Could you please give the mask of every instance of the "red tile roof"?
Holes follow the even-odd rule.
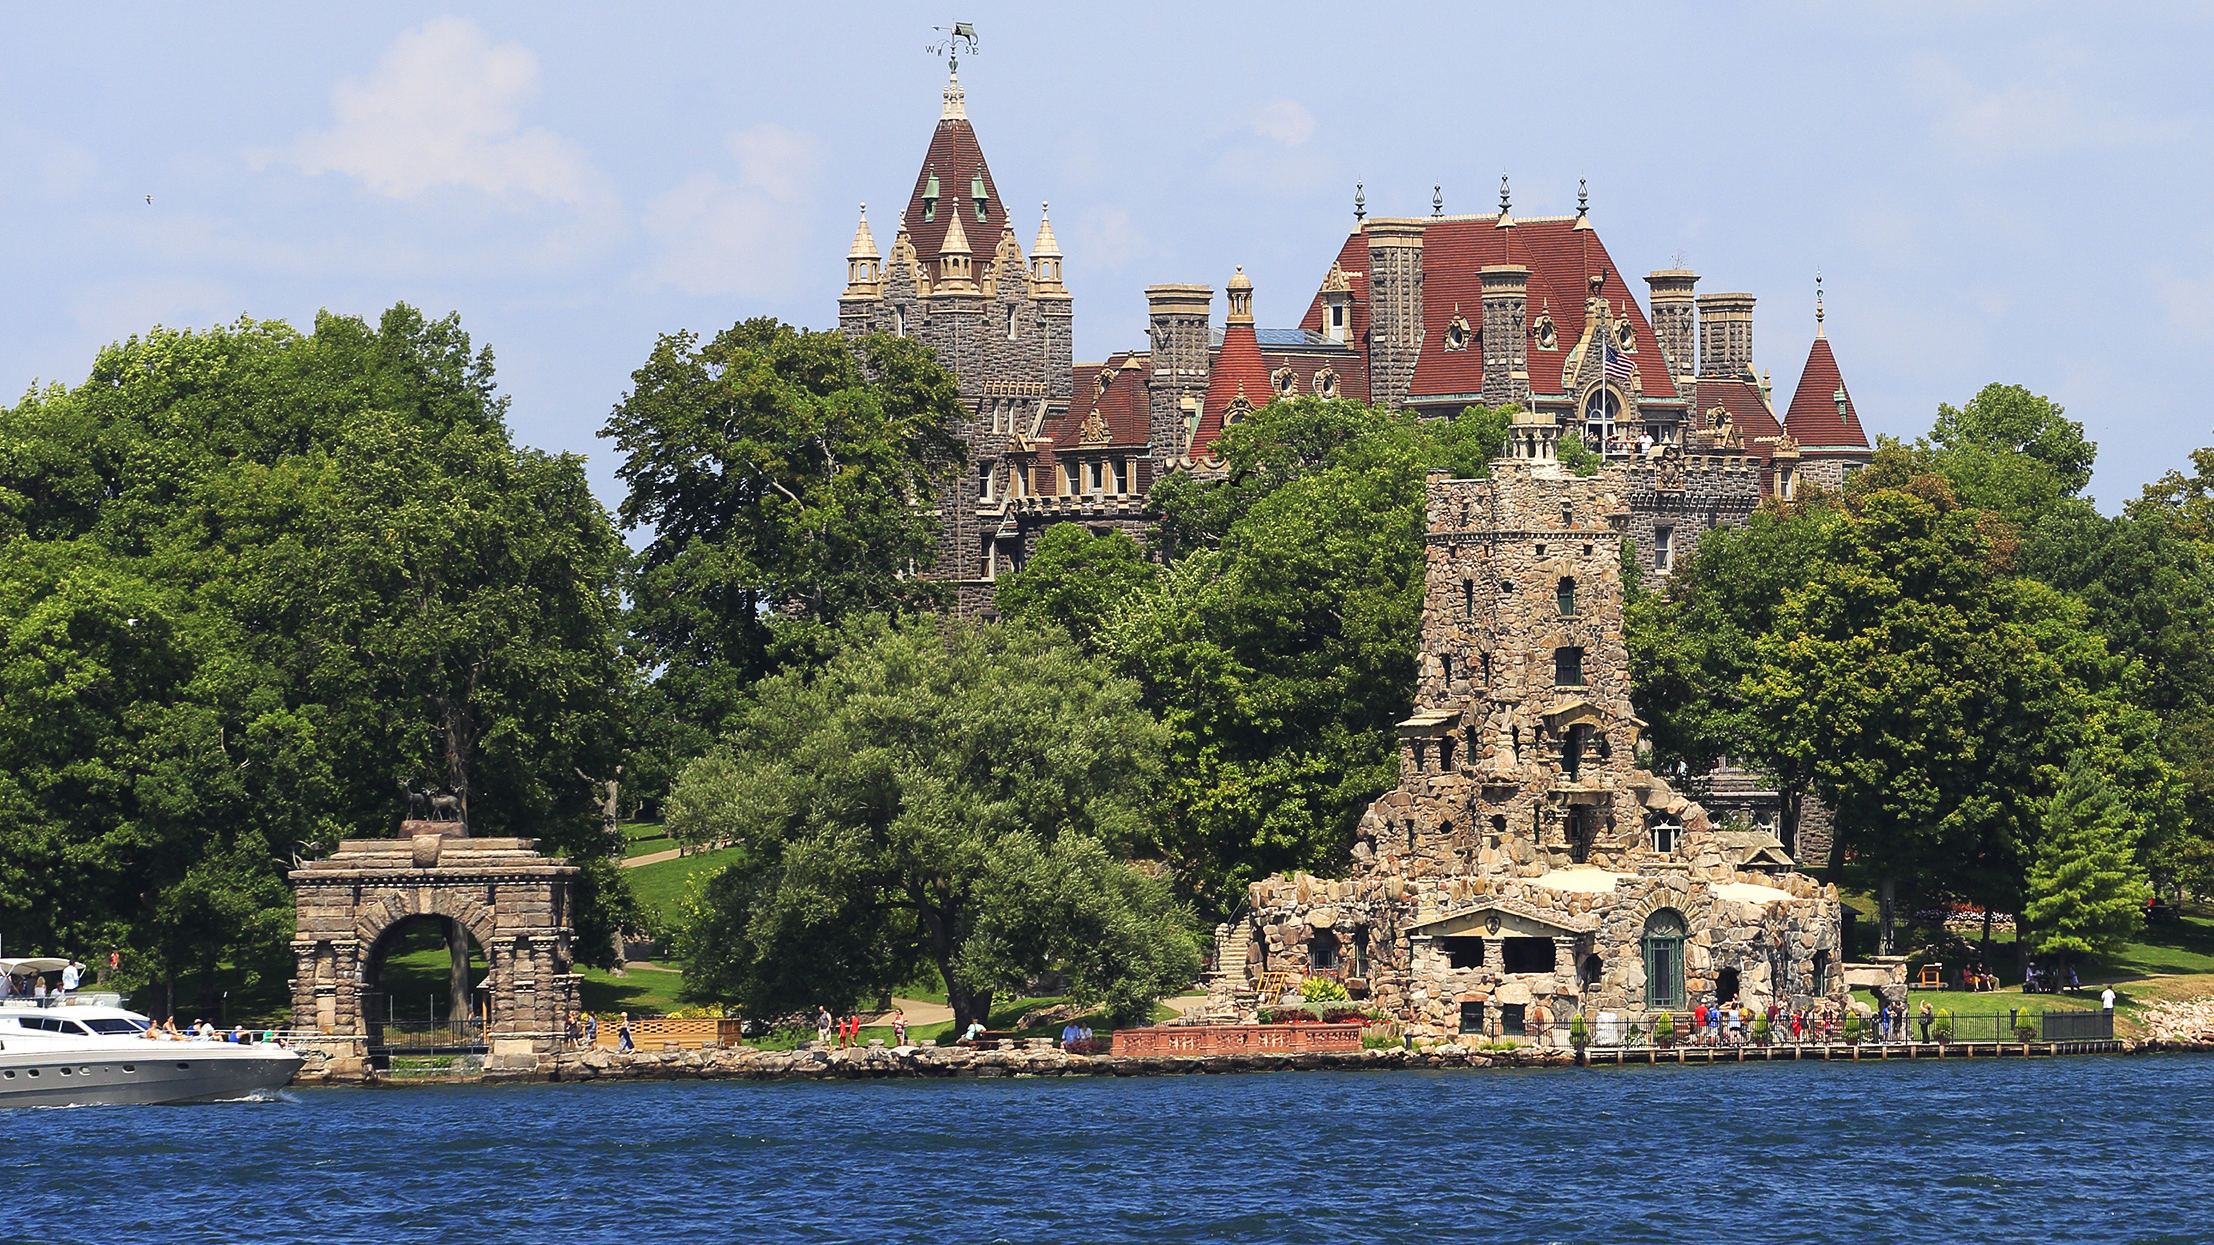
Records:
[[[1237,322],[1226,326],[1223,343],[1213,358],[1209,386],[1202,404],[1200,418],[1187,453],[1194,458],[1205,456],[1224,427],[1224,412],[1241,393],[1251,407],[1258,408],[1274,399],[1269,367],[1261,354],[1253,323]]]
[[[1733,378],[1702,377],[1698,381],[1698,424],[1711,428],[1714,422],[1705,415],[1718,406],[1728,411],[1734,426],[1742,433],[1745,452],[1765,464],[1774,454],[1778,438],[1784,430],[1757,384]]]
[[[1848,391],[1841,418],[1834,395],[1846,389],[1826,335],[1816,336],[1785,417],[1785,425],[1803,446],[1849,446],[1863,449],[1869,445]]]
[[[1604,272],[1600,294],[1634,325],[1638,348],[1635,355],[1644,397],[1661,400],[1677,396],[1650,322],[1594,230],[1576,230],[1574,217],[1521,218],[1511,230],[1498,229],[1496,216],[1431,218],[1425,222],[1422,263],[1424,340],[1407,400],[1418,403],[1425,395],[1472,394],[1482,389],[1482,351],[1473,340],[1466,351],[1444,351],[1444,335],[1457,310],[1478,331],[1482,322],[1482,267],[1510,263],[1529,268],[1527,321],[1534,325],[1541,311],[1549,313],[1558,332],[1557,350],[1537,350],[1533,337],[1528,353],[1531,391],[1540,394],[1564,393],[1561,371],[1583,332],[1588,277]],[[1365,347],[1369,325],[1368,252],[1364,233],[1356,228],[1337,258],[1352,284],[1354,342]],[[1326,304],[1318,290],[1301,327],[1321,331]]]
[[[939,120],[918,174],[904,220],[918,259],[933,281],[938,277],[937,260],[951,210],[964,211],[964,233],[976,258],[975,271],[980,280],[1008,218],[971,124],[963,118]],[[934,220],[924,221],[924,190],[933,171],[939,180],[940,195]],[[977,222],[970,193],[972,177],[982,175],[987,197],[985,221]]]

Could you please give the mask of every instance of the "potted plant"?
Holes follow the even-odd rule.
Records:
[[[2037,1028],[2034,1016],[2018,1016],[2013,1027],[2014,1034],[2019,1042],[2026,1044],[2037,1039]]]
[[[1672,1014],[1663,1011],[1654,1019],[1653,1040],[1657,1047],[1666,1048],[1673,1045],[1675,1033]]]
[[[1955,1022],[1951,1009],[1939,1009],[1936,1014],[1933,1029],[1934,1036],[1940,1044],[1950,1043],[1955,1033]]]
[[[1760,1013],[1755,1016],[1752,1031],[1752,1036],[1755,1043],[1762,1046],[1770,1045],[1773,1034],[1773,1027],[1766,1013]]]
[[[1863,1019],[1857,1011],[1849,1011],[1844,1018],[1841,1033],[1842,1040],[1849,1045],[1857,1045],[1863,1040]]]
[[[1573,1015],[1569,1027],[1569,1037],[1572,1047],[1580,1051],[1589,1045],[1590,1038],[1588,1026],[1584,1015],[1580,1012]]]

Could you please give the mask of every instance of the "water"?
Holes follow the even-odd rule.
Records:
[[[2170,1056],[1834,1066],[1791,1064],[1643,1069],[1271,1074],[1128,1079],[781,1084],[711,1083],[291,1091],[271,1101],[192,1107],[0,1111],[0,1239],[33,1241],[314,1242],[952,1242],[1635,1242],[2201,1242],[2214,1238],[2205,1174],[2214,1155],[2214,1057]]]

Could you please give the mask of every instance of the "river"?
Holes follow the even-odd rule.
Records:
[[[188,1107],[0,1111],[0,1239],[28,1241],[229,1242],[952,1242],[1636,1242],[2202,1242],[2214,1239],[2214,1056],[2163,1056],[1703,1068],[1266,1074],[1118,1079],[564,1085],[291,1091],[267,1101]]]

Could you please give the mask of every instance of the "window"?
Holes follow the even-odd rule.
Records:
[[[1557,583],[1557,601],[1558,613],[1564,616],[1576,614],[1576,584],[1572,577],[1563,577]]]
[[[1066,492],[1071,495],[1081,494],[1082,490],[1082,467],[1080,463],[1070,462],[1066,468],[1066,475],[1067,483]]]
[[[1462,583],[1464,620],[1472,620],[1474,611],[1474,580],[1465,578]]]
[[[1666,572],[1672,570],[1673,556],[1673,527],[1655,527],[1654,532],[1654,566],[1657,571]]]
[[[1413,768],[1416,773],[1423,772],[1426,760],[1426,747],[1422,740],[1416,739],[1411,742]]]
[[[1449,654],[1445,654],[1440,657],[1441,668],[1443,681],[1450,686],[1453,676],[1453,657]]]
[[[1686,927],[1681,915],[1671,909],[1661,909],[1651,914],[1645,925],[1642,949],[1646,976],[1646,1007],[1650,1010],[1682,1008],[1684,999],[1683,966],[1683,949]]]
[[[1525,1036],[1525,1016],[1526,1004],[1502,1004],[1500,1010],[1500,1026],[1502,1036]]]
[[[1459,1008],[1459,1033],[1482,1035],[1484,1020],[1484,1004],[1480,1002],[1462,1002]]]
[[[1330,326],[1333,331],[1331,335],[1334,340],[1342,340],[1345,323],[1345,306],[1343,302],[1333,302],[1330,307]]]
[[[1119,495],[1128,495],[1131,491],[1131,465],[1128,459],[1116,460],[1114,467],[1114,491]]]
[[[1556,649],[1554,655],[1554,681],[1557,686],[1582,686],[1584,682],[1582,666],[1583,650],[1579,647],[1562,647]]]
[[[1661,854],[1670,854],[1674,852],[1680,826],[1671,819],[1657,819],[1651,826],[1650,835],[1652,850]]]
[[[1829,989],[1830,969],[1830,953],[1826,950],[1819,950],[1814,953],[1812,968],[1811,993],[1818,998],[1826,997]]]
[[[1494,836],[1503,838],[1507,832],[1508,825],[1506,816],[1502,814],[1493,814],[1490,820],[1492,832]]]
[[[1447,956],[1449,967],[1455,969],[1477,969],[1482,967],[1484,962],[1484,941],[1481,937],[1461,936],[1450,936],[1439,939],[1440,946]]]
[[[988,198],[985,186],[980,174],[972,176],[971,193],[975,208],[975,218],[979,223],[987,220],[987,206]]]
[[[1451,773],[1453,769],[1454,740],[1450,736],[1446,736],[1439,739],[1439,768],[1442,773]]]
[[[1503,950],[1504,972],[1511,974],[1549,973],[1555,969],[1556,944],[1551,937],[1509,937],[1504,940]]]
[[[1103,493],[1104,463],[1096,461],[1088,464],[1088,471],[1090,482],[1090,487],[1088,491],[1095,495]]]
[[[1310,942],[1309,960],[1312,968],[1320,970],[1335,970],[1338,966],[1339,943],[1333,931],[1317,929],[1313,932]]]
[[[939,182],[933,170],[927,178],[923,195],[924,211],[923,218],[925,222],[934,221],[936,205],[940,196]]]
[[[979,500],[987,502],[993,500],[993,470],[990,464],[983,464],[978,466]]]
[[[1584,443],[1595,452],[1602,452],[1615,435],[1617,421],[1621,412],[1621,400],[1613,391],[1603,388],[1593,392],[1586,400],[1584,410]]]
[[[1406,850],[1410,853],[1414,851],[1416,846],[1416,824],[1411,818],[1405,822]]]
[[[1369,937],[1368,930],[1364,927],[1355,930],[1353,934],[1352,961],[1351,972],[1354,977],[1365,979],[1368,975],[1368,949]]]
[[[904,306],[894,306],[894,336],[904,337],[906,329],[904,315]]]
[[[1016,340],[1018,336],[1018,329],[1017,308],[1011,304],[1007,309],[1006,324],[1006,332],[1009,340]]]
[[[1486,652],[1479,655],[1481,677],[1484,684],[1488,689],[1491,681],[1491,671],[1492,665],[1490,653]]]
[[[1795,496],[1795,483],[1794,474],[1791,467],[1778,467],[1777,478],[1777,494],[1781,499],[1790,500]]]
[[[1569,727],[1562,744],[1562,773],[1567,779],[1576,780],[1580,774],[1580,767],[1587,735],[1591,729],[1588,725],[1578,724]]]

